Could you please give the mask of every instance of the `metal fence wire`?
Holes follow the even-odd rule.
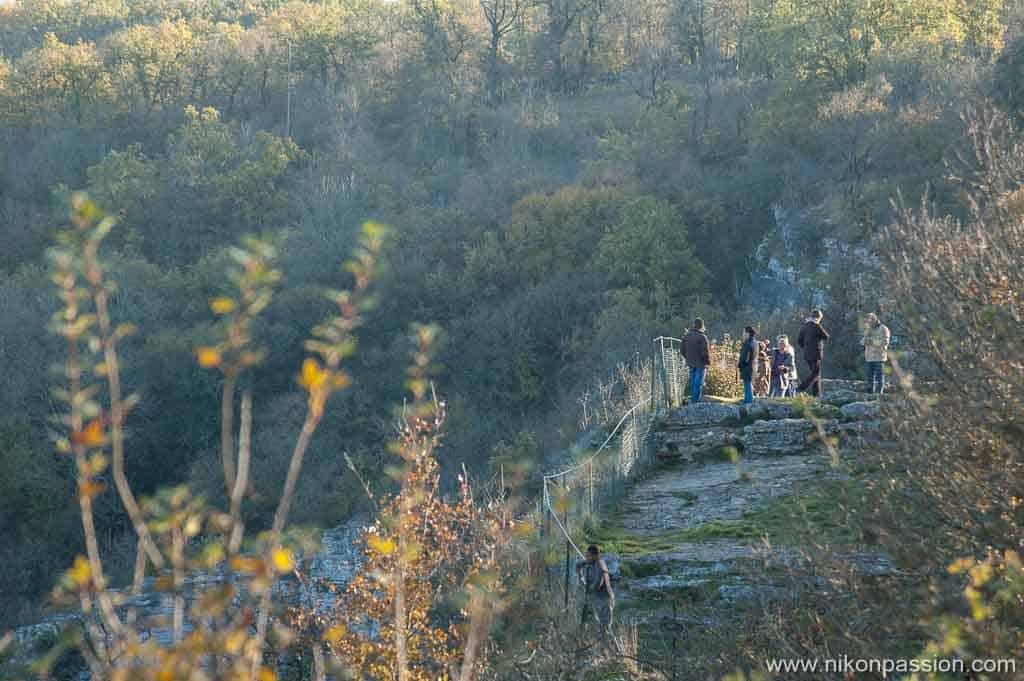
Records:
[[[545,563],[545,586],[550,591],[559,592],[565,608],[569,609],[577,597],[574,562],[582,557],[587,535],[618,505],[631,481],[643,475],[655,462],[652,429],[658,415],[668,409],[680,406],[685,396],[685,366],[680,353],[681,340],[660,336],[654,340],[651,367],[650,393],[624,411],[599,447],[579,462],[562,470],[543,476],[542,496],[538,504],[539,524]],[[561,564],[561,544],[564,544],[564,569]]]

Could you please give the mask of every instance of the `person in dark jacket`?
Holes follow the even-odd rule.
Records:
[[[700,402],[707,371],[710,364],[710,347],[709,340],[705,332],[705,325],[702,319],[698,318],[694,320],[692,329],[684,336],[682,343],[682,352],[689,368],[689,379],[691,403]]]
[[[753,379],[758,367],[759,344],[756,337],[757,331],[753,326],[747,326],[744,331],[749,335],[742,345],[738,365],[737,364],[744,387],[744,404],[753,404]]]
[[[811,316],[806,320],[799,333],[797,344],[803,351],[803,355],[810,372],[797,389],[801,392],[807,392],[810,388],[810,393],[815,396],[821,396],[821,371],[825,342],[831,338],[822,325],[823,314],[821,310],[816,309],[811,311]]]

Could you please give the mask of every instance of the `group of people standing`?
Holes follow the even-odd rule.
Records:
[[[806,393],[816,397],[821,395],[821,374],[825,345],[831,337],[822,324],[824,316],[820,309],[814,309],[802,325],[796,343],[809,370],[800,383],[796,362],[797,352],[786,335],[777,336],[775,349],[770,349],[770,342],[758,340],[758,330],[752,326],[745,327],[746,337],[741,347],[737,368],[744,387],[744,403],[752,403],[755,397],[790,397],[800,393]],[[689,383],[691,402],[697,402],[701,400],[708,369],[711,365],[710,344],[703,320],[698,318],[682,340],[682,351],[690,371]],[[891,338],[890,331],[875,313],[866,316],[866,326],[862,342],[865,349],[866,375],[872,393],[881,394],[885,387],[884,367]]]

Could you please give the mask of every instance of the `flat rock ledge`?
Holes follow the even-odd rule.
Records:
[[[837,432],[838,423],[833,420],[822,421],[817,424],[809,419],[782,419],[767,421],[757,421],[745,427],[739,437],[745,455],[775,456],[801,453],[820,445],[819,428],[827,435]]]

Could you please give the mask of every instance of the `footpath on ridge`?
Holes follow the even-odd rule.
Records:
[[[890,560],[865,542],[857,518],[844,516],[845,499],[857,494],[856,451],[885,445],[880,400],[863,392],[861,382],[826,380],[823,399],[760,400],[750,407],[714,399],[661,413],[652,426],[649,436],[658,464],[628,486],[618,504],[588,536],[611,555],[612,571],[616,572],[617,622],[637,626],[642,645],[661,647],[669,660],[680,645],[688,663],[701,667],[701,656],[712,669],[716,649],[735,644],[754,612],[761,616],[773,608],[785,610],[787,602],[797,597],[796,583],[812,589],[824,577],[815,573],[814,562],[824,554],[865,578],[883,578],[895,572]]]

